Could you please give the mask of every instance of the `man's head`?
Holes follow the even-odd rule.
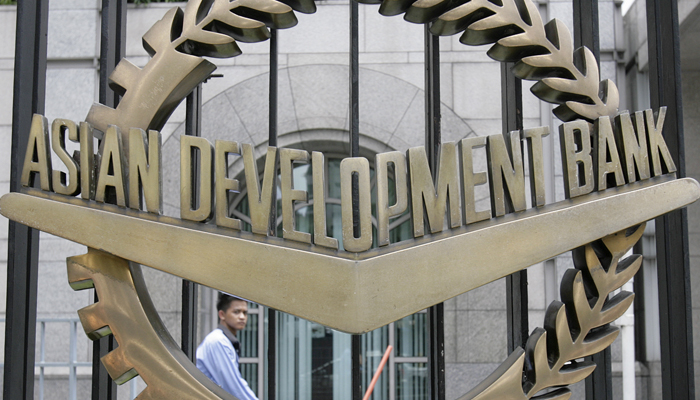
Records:
[[[220,320],[220,323],[226,327],[235,335],[246,326],[248,314],[248,308],[247,301],[223,293],[219,293],[217,304],[218,315]]]

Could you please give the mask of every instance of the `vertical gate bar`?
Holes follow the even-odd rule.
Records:
[[[119,101],[119,95],[108,87],[109,77],[118,63],[125,54],[126,12],[126,0],[102,0],[101,19],[100,66],[99,102],[110,107],[115,107]],[[116,347],[116,342],[113,334],[93,342],[92,395],[92,400],[111,400],[117,398],[116,387],[100,360]],[[94,293],[94,302],[98,301],[97,292]]]
[[[506,296],[508,343],[508,352],[510,353],[520,346],[524,348],[525,341],[527,340],[529,327],[528,322],[528,313],[527,270],[521,270],[506,277]],[[502,62],[501,67],[501,92],[502,114],[502,128],[507,148],[512,153],[510,146],[509,133],[513,131],[519,131],[523,129],[522,81],[512,73],[513,62]]]
[[[350,0],[350,74],[349,91],[350,123],[349,127],[350,133],[350,157],[359,157],[359,35],[359,13],[357,0]],[[362,362],[361,335],[352,335],[351,340],[351,372],[352,400],[360,400],[362,397],[362,379],[361,372]],[[359,236],[360,227],[359,222],[359,177],[353,174],[352,183],[352,195],[353,225],[355,237]]]
[[[7,281],[3,399],[30,399],[34,397],[34,383],[37,287],[39,232],[26,226],[9,220],[8,238]],[[46,42],[48,19],[48,0],[17,1],[17,17],[14,72],[10,191],[17,192],[21,187],[21,172],[33,113],[44,114],[46,71]]]
[[[584,46],[588,47],[594,54],[599,65],[600,63],[599,28],[599,15],[598,0],[573,0],[574,39],[574,46],[577,48]]]
[[[197,284],[188,280],[182,279],[181,316],[181,347],[183,351],[193,363],[196,362],[197,334],[198,290]],[[186,106],[185,135],[201,137],[201,126],[202,84],[200,84],[186,97]],[[194,192],[198,191],[199,187],[198,183],[192,186]],[[194,173],[192,178],[198,180],[200,174]],[[198,168],[198,162],[193,162],[193,168]]]
[[[644,268],[641,268],[634,277],[633,288],[637,301],[634,301],[633,308],[634,306],[635,338],[635,360],[643,362],[647,362],[647,356],[646,345],[647,341],[646,324],[646,312],[645,301],[647,294],[644,286],[646,277],[644,272]],[[634,247],[633,254],[643,254],[643,238]]]
[[[426,152],[433,179],[437,176],[439,152],[441,142],[440,83],[440,76],[439,37],[431,34],[427,24],[424,27],[425,111],[425,144]],[[435,400],[445,400],[445,368],[444,345],[444,302],[428,308],[428,359],[430,372],[429,377],[429,398]]]
[[[350,99],[350,157],[359,157],[359,53],[359,26],[358,22],[359,18],[358,3],[356,0],[350,0],[350,85],[349,89]]]
[[[683,208],[656,219],[656,238],[659,298],[663,398],[678,400],[695,398],[692,324],[687,216],[687,210]],[[668,107],[663,128],[663,134],[672,156],[677,163],[679,177],[685,177],[685,163],[682,108],[678,5],[675,0],[647,0],[647,27],[651,105],[654,110],[662,106]]]
[[[598,0],[573,0],[574,24],[574,39],[575,47],[586,46],[592,51],[599,66],[600,62],[599,33],[599,21]],[[591,375],[585,379],[586,395],[587,400],[599,400],[612,399],[612,382],[611,353],[610,347],[594,355],[586,358],[593,361],[597,366]]]
[[[269,100],[269,131],[268,138],[269,146],[277,146],[277,127],[278,107],[277,103],[278,93],[278,31],[274,28],[270,28],[270,53]]]
[[[270,61],[269,104],[269,123],[268,146],[277,146],[278,86],[278,34],[277,29],[271,28],[270,47]],[[267,400],[276,400],[277,338],[277,315],[276,310],[268,307],[268,331],[267,354]],[[275,235],[276,231],[276,207],[271,207],[271,214],[269,231],[271,235]]]
[[[69,354],[69,400],[77,400],[77,365],[76,367],[77,359],[77,322],[70,321],[68,322],[69,332],[69,347],[70,345]]]

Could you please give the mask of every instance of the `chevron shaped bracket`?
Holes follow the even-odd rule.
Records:
[[[0,198],[0,212],[7,217],[32,227],[213,288],[238,295],[256,302],[345,332],[360,333],[367,332],[435,304],[562,253],[688,204],[700,197],[700,190],[695,180],[663,178],[644,184],[635,184],[590,195],[478,223],[442,234],[410,240],[358,254],[312,248],[308,245],[169,218],[107,205],[97,208],[80,199],[73,199],[69,202],[52,200],[56,196],[33,189],[28,194],[12,193]],[[223,279],[235,275],[241,279]]]

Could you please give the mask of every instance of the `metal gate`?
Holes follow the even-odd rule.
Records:
[[[682,209],[658,218],[656,224],[663,391],[663,399],[695,399],[692,342],[692,316],[690,310],[688,232],[686,210]],[[37,283],[39,232],[12,221],[9,227],[6,331],[5,332],[4,399],[34,399]],[[17,21],[10,191],[19,191],[21,170],[33,113],[43,113],[46,78],[46,46],[49,0],[26,1],[17,2]],[[674,159],[678,160],[678,174],[685,177],[680,80],[678,5],[676,0],[647,0],[647,15],[652,109],[667,106],[665,137]],[[102,31],[100,47],[100,103],[115,107],[121,97],[108,87],[108,78],[125,52],[126,0],[102,0]],[[440,42],[425,26],[425,146],[432,171],[436,172],[440,139]],[[507,277],[508,352],[525,345],[529,330],[527,284],[527,270]],[[445,399],[444,310],[442,303],[428,309],[429,377],[429,398]],[[349,156],[355,157],[360,155],[358,1],[350,0],[350,74],[348,78],[350,90]],[[501,63],[503,133],[522,129],[522,84],[510,71],[515,63]],[[598,0],[573,0],[575,47],[586,46],[599,58]],[[192,360],[196,348],[197,306],[197,284],[182,280],[182,349]],[[92,373],[92,399],[116,399],[116,388],[99,360],[116,346],[113,337],[94,342]],[[608,349],[592,357],[598,367],[586,381],[586,398],[591,399],[612,399],[611,356]],[[276,29],[271,29],[270,47],[269,120],[269,145],[277,146],[278,39]],[[272,308],[268,311],[267,354],[258,356],[265,359],[267,375],[266,399],[274,400],[276,392],[277,331],[275,312]],[[201,85],[187,97],[186,135],[199,136],[201,123]],[[362,399],[361,336],[352,335],[352,399]],[[354,203],[360,194],[354,191]]]

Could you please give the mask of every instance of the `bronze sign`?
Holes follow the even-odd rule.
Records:
[[[567,271],[562,284],[562,302],[551,303],[543,327],[532,332],[525,349],[516,350],[495,373],[463,398],[531,398],[546,388],[559,387],[546,398],[568,399],[567,386],[588,376],[596,365],[575,361],[602,350],[613,342],[618,329],[608,325],[629,307],[634,295],[625,291],[605,299],[632,277],[641,264],[640,256],[622,257],[642,235],[641,223],[699,199],[700,188],[694,179],[675,179],[676,167],[662,136],[666,109],[618,113],[618,91],[611,81],[600,82],[595,58],[587,48],[574,50],[569,30],[556,19],[545,25],[531,0],[471,1],[458,6],[446,1],[383,0],[379,11],[386,15],[404,14],[410,22],[429,23],[434,34],[464,33],[460,41],[469,45],[494,43],[488,53],[495,60],[516,62],[513,72],[520,78],[538,81],[531,90],[542,99],[559,105],[553,112],[566,123],[559,128],[566,200],[546,205],[541,140],[551,133],[547,126],[464,140],[441,144],[437,179],[432,179],[424,147],[378,154],[374,161],[377,183],[377,244],[372,248],[369,159],[359,157],[346,158],[340,163],[343,249],[326,232],[324,154],[269,146],[261,184],[253,148],[250,144],[181,136],[181,218],[163,217],[160,129],[179,102],[216,68],[202,57],[232,57],[240,52],[234,40],[257,41],[268,38],[266,25],[284,29],[297,23],[292,11],[315,12],[313,1],[236,0],[192,1],[183,9],[173,7],[142,39],[152,58],[142,70],[123,59],[109,79],[124,96],[116,109],[94,104],[85,123],[34,115],[22,177],[23,191],[0,198],[0,213],[31,227],[89,246],[88,254],[68,258],[69,281],[74,290],[96,287],[101,301],[78,312],[87,334],[93,339],[113,333],[120,346],[102,360],[112,377],[121,384],[139,373],[148,385],[145,398],[232,398],[210,383],[186,359],[160,322],[142,280],[139,263],[347,332],[361,334],[574,248],[576,270]],[[314,233],[296,231],[294,203],[307,201],[309,193],[293,189],[293,163],[311,163],[313,173]],[[229,157],[242,157],[249,196],[252,233],[241,231],[241,221],[229,215],[228,193],[238,191],[241,183],[228,175]],[[274,180],[280,170],[283,238],[268,237]],[[389,221],[408,210],[411,215],[413,239],[393,244],[388,241]],[[479,185],[488,185],[491,209],[476,209],[474,194]],[[354,219],[350,188],[356,175],[359,189],[358,220]],[[488,170],[479,172],[473,162],[475,151],[485,151]],[[65,140],[80,143],[80,154],[68,155]],[[63,162],[66,172],[51,168],[51,151]],[[199,152],[199,168],[192,169],[192,150]],[[92,138],[99,132],[101,139],[96,158]],[[236,281],[223,279],[235,269]],[[525,145],[528,151],[527,166],[522,157]],[[396,199],[389,202],[390,184]],[[526,209],[528,195],[534,208]],[[245,13],[232,13],[239,6]]]

